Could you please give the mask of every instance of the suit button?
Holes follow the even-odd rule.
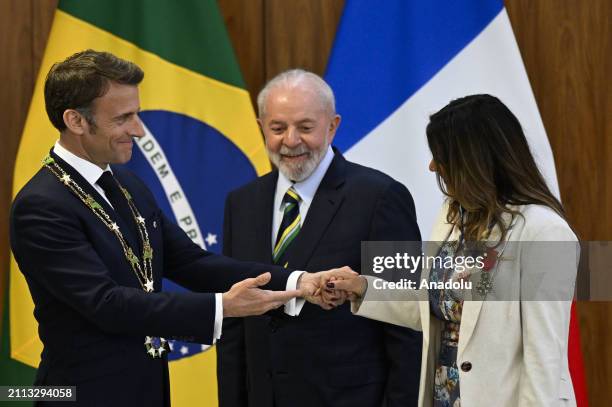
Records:
[[[463,362],[461,365],[461,370],[465,372],[469,372],[472,368],[472,366],[471,362]]]

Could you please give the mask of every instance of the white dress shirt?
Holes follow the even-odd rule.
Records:
[[[104,172],[107,171],[113,172],[108,164],[104,170],[95,164],[80,157],[74,154],[62,146],[58,139],[53,148],[53,152],[78,172],[108,203],[112,208],[112,204],[108,200],[103,189],[97,182]]]
[[[272,248],[275,247],[278,230],[282,222],[284,212],[283,201],[284,195],[292,185],[302,200],[299,202],[300,226],[304,224],[309,209],[315,194],[334,157],[333,149],[329,145],[324,157],[311,175],[306,179],[302,181],[294,183],[279,171],[274,200],[274,207],[272,229]],[[294,316],[299,314],[305,302],[304,299],[291,299],[285,306],[285,312],[290,315]],[[299,276],[304,272],[298,271],[294,271],[290,276],[286,286],[291,287],[296,287]]]

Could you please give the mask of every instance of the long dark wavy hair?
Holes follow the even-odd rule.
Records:
[[[451,200],[447,218],[448,223],[459,224],[461,207],[464,213],[461,221],[465,239],[472,241],[482,240],[488,236],[492,227],[497,226],[501,231],[501,241],[505,239],[509,226],[502,218],[503,213],[509,213],[514,217],[520,214],[508,205],[540,204],[549,207],[565,219],[564,209],[558,199],[552,194],[536,164],[520,124],[512,112],[496,97],[485,94],[467,96],[453,101],[432,116],[426,130],[428,142],[436,168],[437,180],[441,190]]]

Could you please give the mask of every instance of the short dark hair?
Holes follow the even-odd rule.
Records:
[[[77,53],[60,62],[54,64],[47,75],[44,88],[45,102],[46,111],[51,122],[60,132],[66,128],[63,118],[64,111],[68,109],[75,109],[82,113],[89,123],[93,124],[93,119],[91,108],[93,100],[104,95],[108,90],[111,82],[127,85],[138,85],[145,75],[141,68],[132,62],[120,58],[110,53],[89,49]]]

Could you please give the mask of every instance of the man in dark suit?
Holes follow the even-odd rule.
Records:
[[[412,197],[404,186],[381,172],[346,161],[341,154],[330,146],[341,119],[335,112],[333,92],[319,76],[300,70],[283,72],[270,81],[258,96],[259,122],[265,136],[269,158],[280,169],[258,179],[231,193],[226,200],[223,253],[237,259],[270,263],[292,268],[311,268],[332,267],[346,264],[355,270],[360,269],[360,242],[380,240],[420,240]],[[329,312],[306,303],[297,318],[289,319],[281,313],[258,317],[225,319],[224,335],[217,346],[220,407],[413,406],[417,404],[420,365],[421,334],[407,329],[355,317],[346,304]]]
[[[60,132],[60,138],[40,170],[21,190],[13,203],[10,220],[11,245],[17,262],[27,281],[35,306],[34,314],[39,323],[39,334],[44,346],[36,379],[36,385],[76,385],[77,406],[169,406],[167,353],[169,348],[163,337],[173,337],[211,345],[221,334],[223,316],[256,315],[280,306],[298,295],[313,293],[317,285],[312,274],[288,273],[282,268],[237,261],[202,250],[162,213],[149,190],[136,176],[113,164],[126,163],[131,156],[134,137],[143,137],[144,131],[137,114],[139,110],[138,85],[144,76],[142,70],[134,64],[107,53],[86,50],[52,66],[45,84],[45,103],[50,120]],[[163,276],[197,292],[182,293],[160,292]],[[256,288],[264,285],[273,291],[300,286],[300,290],[276,292]]]

